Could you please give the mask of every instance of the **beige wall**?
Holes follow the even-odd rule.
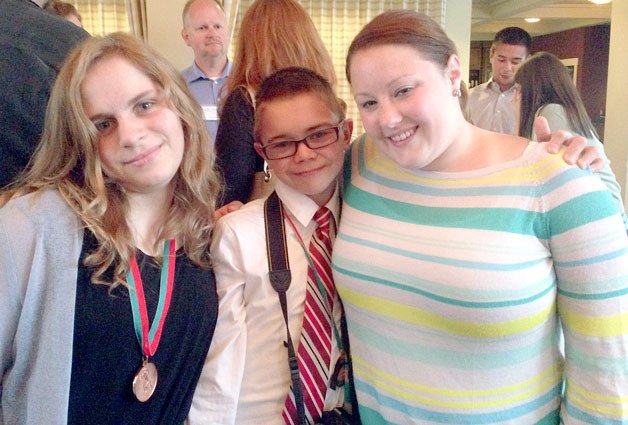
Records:
[[[148,40],[149,44],[158,50],[175,65],[178,69],[182,69],[190,65],[193,60],[193,55],[192,51],[183,41],[180,34],[182,27],[181,13],[186,0],[147,0],[147,14]]]
[[[445,30],[450,38],[453,40],[457,48],[463,69],[463,79],[468,84],[470,54],[471,20],[472,6],[471,2],[467,0],[449,0],[446,2],[445,21]]]
[[[626,185],[626,161],[628,157],[628,108],[625,103],[628,98],[628,83],[625,72],[628,68],[628,56],[625,52],[625,42],[628,38],[628,1],[614,1],[612,4],[611,31],[609,57],[609,66],[606,105],[606,119],[604,139],[605,150],[611,162],[613,170],[619,183],[624,190],[624,202],[627,206],[628,192]]]

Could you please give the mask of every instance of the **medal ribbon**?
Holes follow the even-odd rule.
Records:
[[[176,257],[176,241],[173,239],[164,242],[163,264],[161,269],[160,290],[158,304],[153,321],[150,327],[150,332],[148,325],[148,315],[142,281],[135,255],[130,260],[131,271],[127,275],[127,283],[130,287],[129,293],[130,297],[133,316],[135,332],[144,354],[147,357],[153,356],[159,344],[164,322],[168,312],[173,289]]]

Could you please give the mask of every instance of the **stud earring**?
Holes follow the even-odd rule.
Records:
[[[461,97],[462,95],[461,89],[459,88],[455,88],[452,93],[453,96],[456,97]]]

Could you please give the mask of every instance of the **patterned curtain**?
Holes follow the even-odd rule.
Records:
[[[102,35],[118,31],[129,32],[131,28],[129,22],[129,14],[127,10],[127,0],[72,0],[71,2],[74,4],[82,18],[82,22],[85,29],[92,35]],[[134,0],[143,2],[144,0]]]

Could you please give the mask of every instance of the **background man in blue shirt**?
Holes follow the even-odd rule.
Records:
[[[194,63],[181,72],[193,95],[202,106],[208,130],[213,141],[215,138],[218,126],[218,119],[217,106],[223,86],[231,69],[231,64],[227,58],[230,36],[226,16],[222,6],[217,0],[187,0],[182,13],[183,21],[182,37],[185,42],[194,51]]]

